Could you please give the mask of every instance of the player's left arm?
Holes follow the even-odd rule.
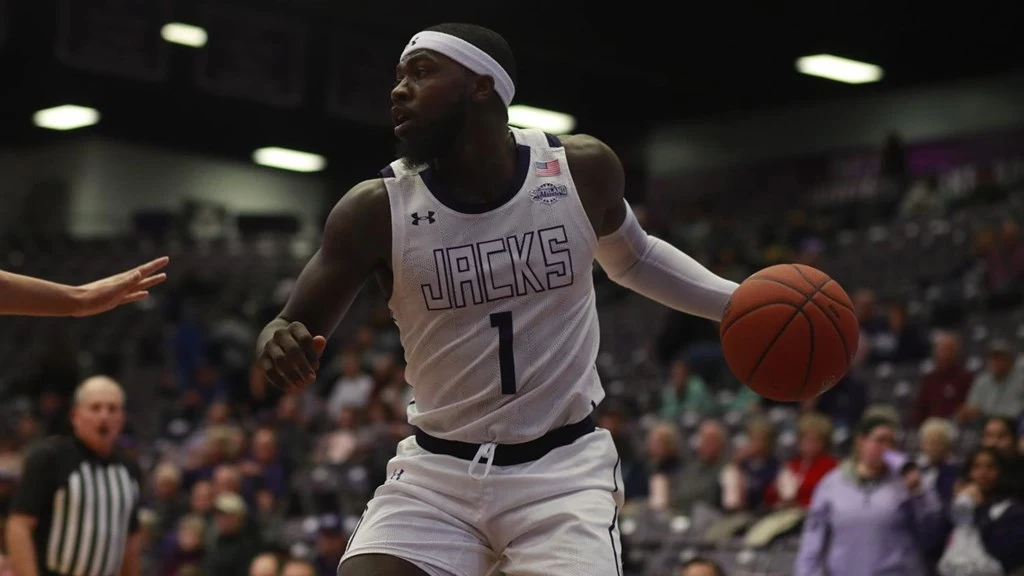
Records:
[[[596,259],[612,280],[619,284],[675,310],[717,321],[721,320],[726,303],[737,287],[736,283],[718,276],[692,258],[668,243],[645,233],[624,197],[625,177],[622,165],[616,154],[600,140],[583,134],[562,139],[577,188],[586,195],[592,222],[599,240]]]

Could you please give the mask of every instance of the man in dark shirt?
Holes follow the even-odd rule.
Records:
[[[7,525],[7,542],[16,575],[22,576],[140,576],[141,540],[137,518],[141,477],[138,466],[114,448],[124,424],[124,394],[117,382],[105,377],[94,377],[83,382],[76,391],[71,416],[74,433],[73,437],[52,437],[42,441],[30,451],[12,505],[12,514]]]
[[[965,368],[960,351],[960,341],[956,333],[944,332],[935,337],[933,351],[934,369],[922,378],[913,413],[914,423],[917,427],[929,418],[934,417],[952,419],[962,407],[968,395],[973,377],[971,373]]]

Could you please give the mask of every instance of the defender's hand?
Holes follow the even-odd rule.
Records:
[[[165,281],[167,277],[164,273],[156,274],[168,264],[169,258],[161,257],[128,271],[75,288],[78,304],[72,314],[76,317],[90,316],[108,311],[121,305],[142,300],[149,295],[149,289]]]

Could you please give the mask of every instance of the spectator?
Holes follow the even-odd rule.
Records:
[[[888,327],[886,319],[878,314],[876,306],[876,296],[873,290],[867,289],[860,289],[855,292],[853,296],[854,307],[860,324],[861,329],[869,341],[873,341],[874,337],[879,333],[885,332]]]
[[[677,359],[671,364],[669,381],[663,390],[661,402],[661,418],[667,421],[678,421],[681,415],[686,412],[691,412],[704,417],[714,415],[717,408],[715,400],[708,391],[704,381],[699,375],[691,372],[685,360]]]
[[[988,418],[984,424],[981,442],[982,446],[997,449],[1005,458],[1018,458],[1016,433],[1014,423],[1010,418],[995,416]]]
[[[329,417],[336,417],[344,408],[360,408],[366,405],[374,385],[373,379],[362,370],[359,356],[351,352],[345,352],[341,357],[342,373],[331,390],[327,403],[327,412]]]
[[[933,347],[934,368],[922,378],[914,410],[914,425],[918,426],[930,417],[953,418],[959,411],[966,400],[971,383],[972,377],[964,366],[960,353],[960,338],[952,332],[944,332],[936,335]]]
[[[936,494],[923,488],[918,473],[904,477],[887,465],[885,455],[895,444],[895,431],[887,420],[868,418],[859,424],[852,458],[828,474],[816,488],[803,532],[795,568],[795,576],[811,576],[826,572],[831,576],[871,576],[884,573],[917,576],[927,574],[922,559],[922,546],[934,540],[938,535],[931,533],[943,510]]]
[[[779,463],[775,455],[775,446],[776,436],[774,426],[765,418],[755,418],[747,425],[747,442],[735,453],[733,463],[729,465],[723,473],[723,478],[731,476],[740,479],[735,483],[722,482],[723,490],[723,499],[722,506],[727,510],[758,510],[762,505],[766,489],[775,479],[779,471]]]
[[[821,414],[810,413],[802,417],[798,424],[799,436],[798,455],[788,461],[772,483],[766,487],[764,499],[766,506],[780,508],[795,505],[805,509],[809,507],[815,489],[819,482],[837,465],[837,461],[827,451],[832,433],[832,423]]]
[[[924,557],[930,567],[936,565],[942,556],[946,537],[952,528],[949,518],[948,508],[953,496],[953,489],[961,473],[960,467],[951,460],[951,452],[954,435],[954,428],[948,420],[936,418],[930,418],[923,423],[919,431],[919,440],[921,452],[915,464],[920,472],[923,488],[936,491],[946,512],[942,514],[941,523],[936,529],[940,536],[933,542],[929,542],[924,548]]]
[[[317,576],[314,566],[308,562],[302,560],[290,559],[285,565],[281,573],[281,576]]]
[[[214,498],[214,491],[212,483],[208,481],[199,481],[194,484],[190,493],[189,506],[190,512],[201,516],[208,519],[212,517]]]
[[[990,308],[1001,310],[1011,308],[1021,303],[1021,293],[1024,288],[1024,244],[1020,241],[1018,224],[1012,220],[1005,220],[1000,229],[1000,241],[992,246],[985,261],[985,288],[988,294]]]
[[[182,569],[189,567],[199,567],[205,554],[205,536],[207,529],[205,520],[200,515],[190,515],[184,517],[179,521],[175,537],[171,539],[163,563],[163,576],[174,576],[180,573]]]
[[[320,439],[319,445],[314,459],[319,463],[336,464],[344,464],[354,457],[359,447],[358,431],[359,423],[357,412],[351,409],[345,408],[337,416],[337,422],[334,430]]]
[[[1019,479],[1011,477],[1005,458],[994,449],[984,447],[975,451],[967,461],[967,484],[960,489],[954,507],[954,516],[958,523],[972,523],[979,531],[985,552],[998,561],[1005,573],[1010,573],[1024,567],[1024,515],[1024,507],[1016,497],[1013,487]]]
[[[680,473],[672,480],[671,509],[690,514],[696,504],[701,503],[716,508],[721,500],[720,480],[722,469],[726,463],[727,432],[718,420],[707,420],[700,425],[697,434],[696,458],[684,464]]]
[[[259,529],[263,543],[270,545],[284,546],[290,543],[285,539],[285,520],[282,508],[272,492],[261,487],[257,487],[255,495],[255,522]]]
[[[230,464],[223,464],[214,469],[212,485],[213,484],[215,498],[221,495],[231,493],[242,494],[242,478],[241,473],[238,467]]]
[[[306,462],[310,455],[313,445],[313,441],[300,416],[299,409],[298,396],[293,394],[283,396],[279,399],[275,412],[274,425],[287,468],[292,471]]]
[[[915,362],[923,360],[928,355],[928,342],[919,327],[909,322],[907,318],[906,304],[902,302],[893,302],[887,308],[887,315],[885,321],[885,327],[877,330],[871,337],[869,360],[873,363],[886,362],[896,363]]]
[[[952,498],[954,486],[961,472],[960,467],[951,460],[952,445],[955,433],[952,424],[947,420],[936,418],[930,418],[923,423],[919,431],[919,441],[921,448],[921,453],[917,461],[925,487],[934,489],[938,494],[944,503],[948,503]]]
[[[726,576],[722,568],[716,563],[709,559],[702,557],[696,557],[684,563],[681,567],[679,572],[679,576]]]
[[[242,574],[247,572],[250,564],[262,548],[259,537],[251,528],[252,524],[247,521],[247,506],[239,493],[225,492],[217,496],[214,507],[215,511],[216,533],[214,544],[204,558],[202,565],[203,574],[219,575]]]
[[[275,555],[268,553],[264,553],[253,559],[249,569],[249,576],[278,576],[279,561]]]
[[[1009,476],[1014,484],[1018,498],[1024,500],[1024,458],[1018,450],[1017,439],[1011,419],[1000,417],[991,417],[984,423],[981,446],[996,449],[1006,461],[1007,468],[1010,472]]]
[[[176,465],[170,462],[164,462],[157,466],[153,474],[153,500],[149,507],[154,511],[157,517],[158,525],[157,533],[161,538],[171,532],[178,523],[179,519],[187,512],[187,504],[181,492],[181,472]]]
[[[278,499],[283,498],[287,492],[287,475],[283,460],[279,453],[276,433],[272,428],[262,427],[255,431],[252,437],[250,459],[239,467],[246,480],[243,484],[246,489],[246,493],[251,495],[255,493],[255,485],[258,484],[263,490],[268,490]]]
[[[670,506],[672,485],[681,467],[680,441],[678,429],[674,424],[663,423],[655,427],[648,433],[647,440],[648,459],[650,464],[649,487],[648,491],[649,495],[648,506],[654,510],[664,510]]]
[[[931,173],[926,177],[915,182],[904,198],[901,207],[901,215],[906,218],[912,217],[939,216],[944,215],[946,208],[946,202],[941,193],[936,173]]]
[[[1012,348],[1006,340],[996,339],[991,342],[989,349],[988,368],[975,377],[965,404],[957,416],[961,423],[971,422],[983,417],[1000,416],[1011,418],[1017,418],[1024,414],[1024,371],[1014,369],[1016,358]]]
[[[834,386],[818,396],[803,403],[803,409],[817,411],[830,418],[834,426],[847,430],[853,428],[863,415],[868,401],[868,394],[863,382],[858,376],[856,371],[850,371]]]
[[[338,568],[338,562],[347,547],[347,536],[344,531],[341,518],[333,513],[321,517],[316,543],[316,553],[311,563],[316,570],[317,576],[335,576]]]

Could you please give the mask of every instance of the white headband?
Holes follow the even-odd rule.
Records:
[[[457,62],[477,74],[491,76],[494,81],[494,88],[505,105],[509,107],[515,93],[515,87],[510,77],[503,67],[488,54],[474,45],[462,39],[452,35],[433,31],[425,31],[414,35],[402,52],[401,59],[405,58],[409,52],[421,49],[428,49],[439,53]]]

